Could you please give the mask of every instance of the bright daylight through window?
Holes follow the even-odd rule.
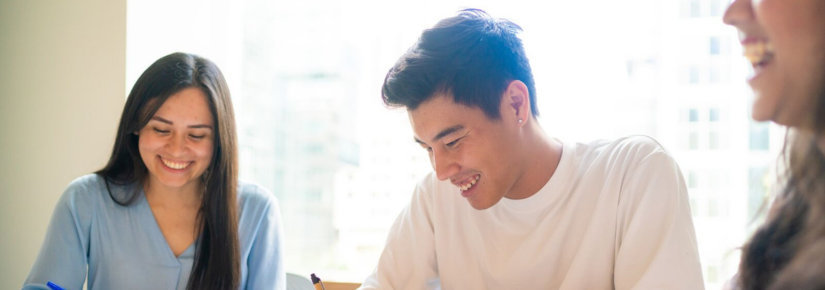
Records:
[[[242,180],[262,185],[279,198],[285,232],[287,271],[303,275],[319,271],[328,280],[359,282],[373,271],[393,220],[409,201],[416,182],[431,170],[426,152],[414,143],[405,111],[386,109],[380,101],[380,86],[388,69],[410,47],[423,29],[465,7],[482,8],[495,17],[510,19],[524,29],[522,36],[535,76],[541,123],[547,133],[568,143],[638,134],[649,135],[660,141],[676,158],[687,183],[707,289],[718,289],[735,273],[739,254],[736,250],[751,230],[752,221],[769,189],[783,133],[775,126],[749,121],[750,93],[743,80],[749,72],[734,30],[720,21],[728,0],[467,1],[451,0],[400,1],[264,0],[222,1],[150,1],[128,1],[127,86],[131,86],[140,74],[154,59],[177,50],[201,55],[215,61],[228,79],[238,121]]]

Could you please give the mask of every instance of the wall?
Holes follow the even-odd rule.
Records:
[[[126,0],[27,1],[23,0],[1,0],[0,5],[0,289],[19,289],[28,273],[42,243],[51,213],[65,186],[73,179],[102,167],[110,153],[119,116],[125,101],[126,84]]]

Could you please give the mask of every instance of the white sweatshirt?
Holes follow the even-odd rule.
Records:
[[[392,227],[375,272],[367,278],[360,289],[685,289],[704,289],[703,280],[685,182],[676,163],[656,141],[648,137],[636,136],[613,141],[597,141],[586,144],[564,144],[561,160],[554,174],[542,189],[529,198],[518,200],[504,198],[491,208],[479,211],[472,208],[450,181],[439,181],[432,173],[417,185],[410,205],[402,211]]]

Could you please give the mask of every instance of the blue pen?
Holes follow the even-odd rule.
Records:
[[[47,284],[48,287],[52,290],[65,290],[65,289],[54,283],[50,281]]]

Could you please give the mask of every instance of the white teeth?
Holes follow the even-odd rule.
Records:
[[[743,53],[746,58],[754,65],[759,64],[771,58],[774,52],[774,48],[770,42],[764,41],[759,41],[743,44]]]
[[[168,161],[166,160],[161,158],[162,162],[167,166],[174,169],[178,169],[178,170],[186,168],[190,163],[188,162],[181,162],[183,163]]]
[[[465,191],[473,187],[477,182],[480,178],[480,175],[476,175],[469,183],[464,185],[460,186],[459,187],[461,191]]]

